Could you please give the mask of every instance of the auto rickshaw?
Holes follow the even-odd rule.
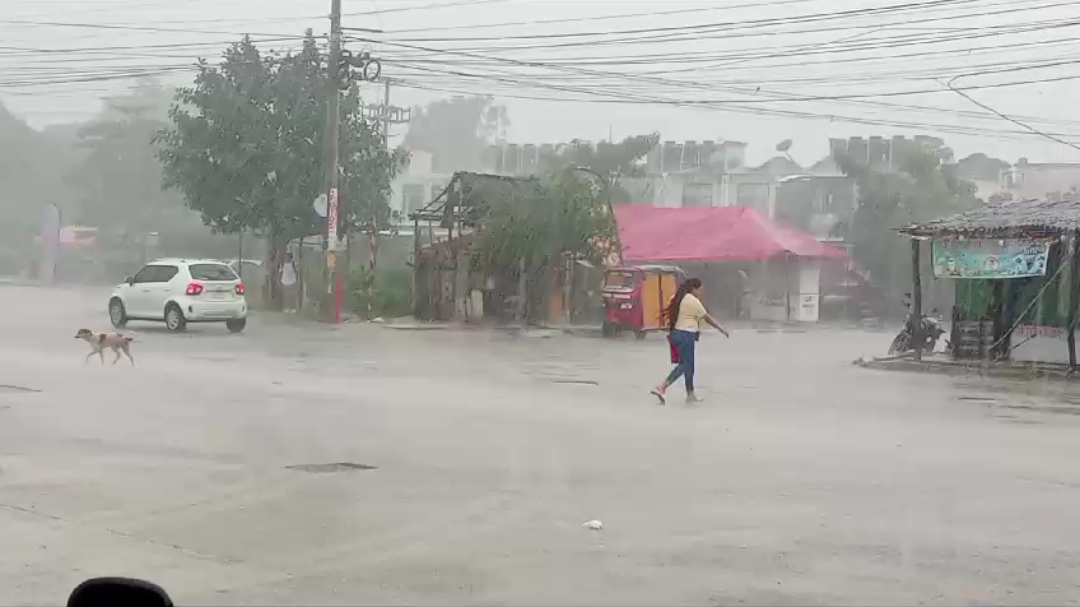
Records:
[[[606,271],[602,292],[605,314],[602,333],[606,337],[613,337],[625,330],[632,330],[639,339],[643,339],[649,331],[665,329],[664,311],[680,284],[685,278],[685,274],[679,267],[656,265],[613,267]]]

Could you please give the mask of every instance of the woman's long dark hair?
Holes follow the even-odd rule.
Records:
[[[676,325],[681,304],[685,296],[692,291],[702,287],[702,281],[697,278],[689,278],[680,285],[671,300],[668,307],[665,311],[669,331],[673,331]]]

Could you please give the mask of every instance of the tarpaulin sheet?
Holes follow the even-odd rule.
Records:
[[[746,261],[769,259],[788,252],[799,257],[820,258],[842,258],[846,256],[843,250],[820,242],[812,235],[775,223],[749,207],[699,207],[665,208],[642,205],[622,205],[614,208],[625,262],[660,261],[703,262]]]

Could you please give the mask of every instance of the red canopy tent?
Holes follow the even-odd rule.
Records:
[[[665,208],[642,205],[625,205],[614,208],[625,263],[652,261],[687,262],[727,262],[765,260],[789,253],[799,257],[818,258],[842,258],[847,255],[843,250],[820,242],[811,235],[773,222],[750,207],[699,207]]]

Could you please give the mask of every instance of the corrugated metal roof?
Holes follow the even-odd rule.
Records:
[[[455,173],[447,186],[438,197],[422,209],[409,215],[410,219],[424,221],[439,221],[443,227],[448,227],[453,219],[471,226],[477,219],[476,208],[485,204],[484,197],[515,195],[532,195],[540,186],[540,180],[535,177],[521,177],[459,171]]]
[[[926,237],[959,235],[998,237],[1042,236],[1060,235],[1080,229],[1080,201],[1065,201],[1055,202],[1029,200],[1025,201],[987,204],[967,212],[898,229],[901,234]]]

